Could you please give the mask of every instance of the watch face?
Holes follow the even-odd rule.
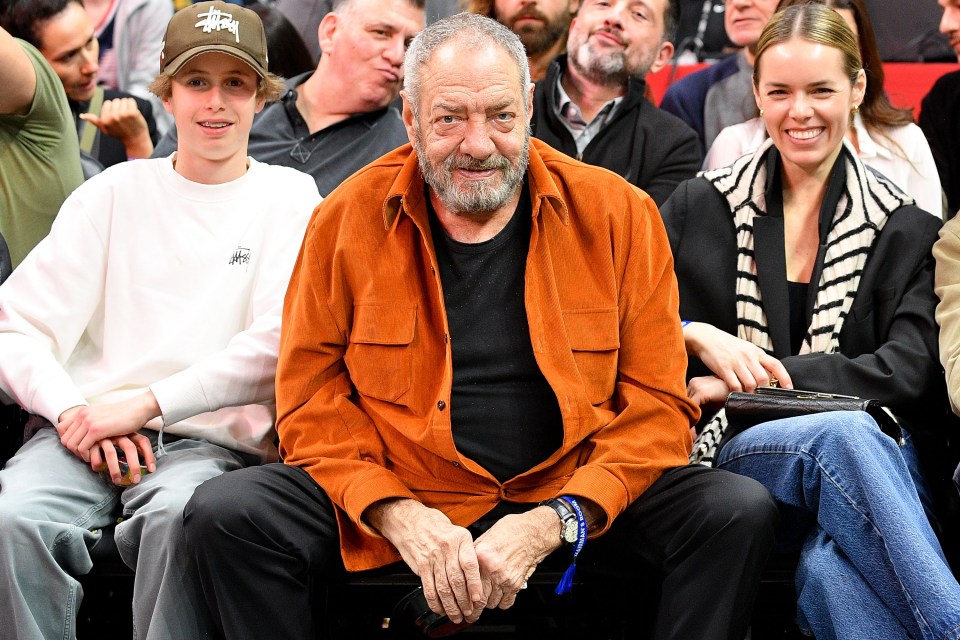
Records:
[[[578,524],[576,519],[570,519],[565,522],[563,528],[563,537],[566,542],[573,543],[578,539]]]

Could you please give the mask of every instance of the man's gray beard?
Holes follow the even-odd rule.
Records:
[[[599,55],[591,49],[589,42],[584,41],[573,51],[568,52],[568,57],[572,65],[585,77],[592,82],[599,85],[614,86],[625,85],[631,76],[644,77],[652,65],[653,60],[644,61],[634,69],[628,68],[626,54],[623,50],[607,55]]]
[[[466,191],[459,191],[452,178],[453,169],[458,165],[455,154],[445,159],[442,166],[439,170],[431,164],[423,149],[420,134],[418,130],[414,135],[413,145],[418,157],[418,162],[425,181],[434,191],[447,209],[456,214],[478,214],[494,212],[504,206],[513,196],[522,183],[529,163],[529,130],[525,135],[520,156],[515,167],[504,156],[498,155],[481,162],[466,163],[470,168],[478,170],[496,168],[502,170],[502,180],[498,188],[478,183],[467,183]]]

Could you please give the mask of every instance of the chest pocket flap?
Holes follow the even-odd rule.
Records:
[[[619,313],[617,308],[573,310],[563,312],[564,324],[571,349],[579,371],[586,394],[592,404],[599,404],[612,397],[616,381],[619,345]]]
[[[415,334],[417,311],[416,305],[400,305],[389,303],[360,303],[355,306],[353,323],[344,359],[355,387],[362,394],[390,402],[397,402],[410,388],[412,373],[412,356],[411,347]]]

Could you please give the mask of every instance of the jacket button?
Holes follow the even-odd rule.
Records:
[[[453,466],[456,468],[460,468],[461,464],[457,461],[451,461],[452,466]]]
[[[441,400],[437,402],[437,409],[441,411],[445,409],[446,405],[445,401]]]

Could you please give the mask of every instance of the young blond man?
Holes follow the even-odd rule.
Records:
[[[312,208],[321,200],[312,178],[298,171],[260,164],[247,157],[247,140],[253,116],[282,86],[267,70],[265,37],[257,15],[220,1],[194,4],[173,16],[167,29],[160,73],[152,87],[176,121],[180,134],[178,150],[169,157],[123,163],[86,182],[65,202],[48,237],[38,245],[0,290],[0,389],[32,414],[27,442],[0,473],[0,588],[12,596],[0,600],[0,616],[22,638],[75,637],[75,614],[83,591],[74,577],[91,570],[90,547],[98,541],[100,529],[122,518],[114,533],[123,561],[136,570],[133,609],[135,639],[197,637],[192,588],[183,580],[182,508],[198,483],[227,471],[276,457],[273,387],[283,294]]]

